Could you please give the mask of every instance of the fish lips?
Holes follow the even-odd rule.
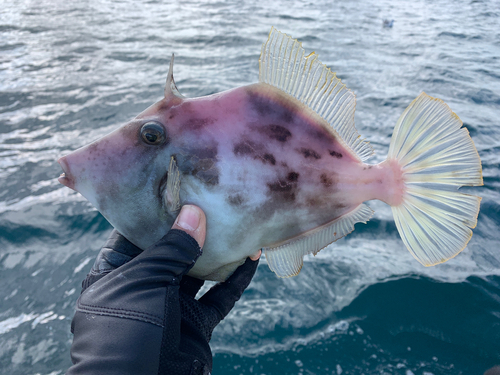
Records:
[[[58,181],[62,184],[69,188],[76,191],[75,186],[75,181],[72,175],[71,175],[69,166],[66,160],[65,156],[57,160],[57,161],[62,168],[63,169],[63,173],[59,176]]]

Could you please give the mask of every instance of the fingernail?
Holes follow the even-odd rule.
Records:
[[[176,221],[177,225],[188,231],[194,231],[198,228],[200,221],[200,217],[199,213],[197,209],[188,205],[182,207],[181,211],[178,216]]]

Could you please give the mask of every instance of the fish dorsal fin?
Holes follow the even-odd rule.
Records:
[[[358,222],[366,223],[371,217],[374,211],[370,209],[367,205],[361,204],[353,210],[337,219],[271,247],[262,248],[269,266],[272,271],[282,278],[296,276],[301,270],[303,263],[303,257],[308,254],[315,254],[333,242],[345,236],[354,230],[354,224]]]
[[[320,62],[314,52],[306,56],[301,43],[287,35],[280,32],[273,27],[270,32],[267,42],[263,44],[259,61],[259,81],[273,86],[292,96],[307,106],[329,123],[329,124],[342,139],[347,146],[363,161],[369,158],[374,152],[369,143],[361,138],[354,125],[354,116],[356,101],[354,93],[343,84],[330,69]]]

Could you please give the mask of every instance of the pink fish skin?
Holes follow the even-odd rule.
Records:
[[[392,206],[400,234],[413,256],[426,266],[442,262],[461,251],[472,234],[469,228],[475,226],[480,198],[468,196],[462,205],[457,193],[438,193],[419,186],[428,182],[434,184],[481,185],[480,160],[467,132],[457,141],[445,138],[460,131],[439,128],[460,120],[443,102],[423,94],[410,105],[396,126],[395,134],[388,160],[376,165],[365,164],[349,145],[328,122],[303,102],[273,85],[262,82],[199,98],[184,98],[177,92],[171,69],[164,98],[112,133],[59,159],[64,172],[59,179],[61,183],[79,192],[91,202],[115,228],[136,245],[145,249],[165,235],[178,213],[169,206],[175,194],[168,190],[168,182],[176,179],[169,167],[172,157],[178,169],[180,184],[179,205],[192,204],[200,206],[207,215],[207,237],[202,255],[190,272],[192,276],[209,280],[223,281],[248,257],[262,248],[277,252],[282,247],[293,253],[300,250],[300,258],[292,268],[286,259],[272,269],[282,278],[299,273],[303,254],[314,252],[352,231],[354,223],[368,220],[370,216],[355,219],[342,233],[327,232],[334,238],[318,240],[314,250],[300,249],[300,239],[306,234],[317,235],[316,231],[333,222],[340,222],[357,210],[363,202],[378,199]],[[411,127],[425,124],[428,113],[430,120],[437,121],[438,137],[433,135],[433,125],[423,130]],[[463,141],[467,158],[463,164],[454,146]],[[431,250],[440,247],[440,237],[453,245],[447,253]],[[437,164],[427,163],[432,157],[432,141],[435,137],[437,141]],[[452,213],[444,215],[427,202],[433,200]],[[466,224],[450,233],[445,231],[459,220]],[[467,211],[467,219],[456,219],[460,210]],[[469,173],[468,165],[474,175],[473,179],[460,175]],[[455,243],[446,236],[460,237]],[[425,201],[422,206],[417,202],[422,196]],[[452,152],[447,152],[448,143],[452,144]]]

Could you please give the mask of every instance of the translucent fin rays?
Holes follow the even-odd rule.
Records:
[[[331,243],[345,236],[354,230],[354,224],[358,222],[362,222],[366,223],[373,215],[373,211],[366,204],[361,204],[350,212],[331,222],[302,234],[296,237],[272,247],[263,248],[270,269],[280,277],[289,277],[297,275],[301,270],[303,263],[303,256],[311,253],[315,254]]]
[[[442,101],[422,93],[410,105],[400,117],[395,127],[389,150],[388,158],[398,160],[403,172],[406,186],[406,191],[402,205],[392,207],[395,222],[401,237],[411,254],[425,266],[441,263],[453,257],[465,248],[472,235],[472,230],[476,225],[481,197],[460,193],[456,191],[461,185],[473,186],[482,185],[481,164],[480,158],[469,134],[456,114]]]
[[[346,87],[334,73],[317,59],[317,55],[313,53],[306,56],[301,43],[287,35],[272,28],[267,41],[262,47],[259,63],[259,81],[276,87],[297,99],[306,105],[328,122],[349,148],[353,150],[360,160],[365,160],[373,154],[373,150],[367,141],[361,139],[354,125],[354,116],[356,101],[354,93]]]

